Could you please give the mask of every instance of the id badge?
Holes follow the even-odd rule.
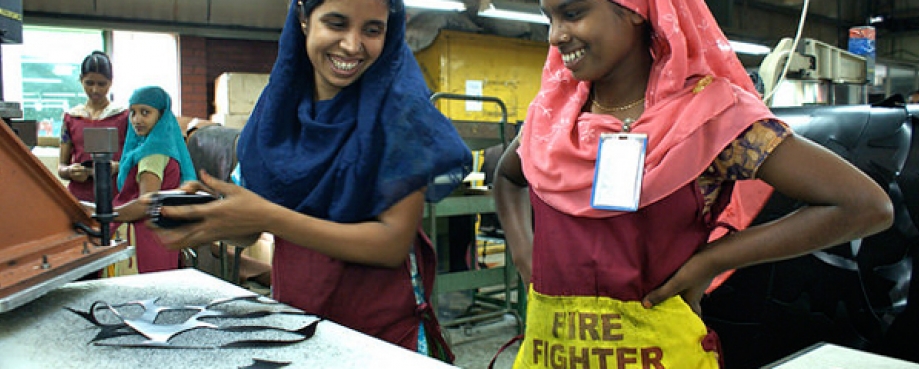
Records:
[[[632,133],[609,133],[601,135],[596,163],[594,181],[591,198],[592,207],[598,209],[620,211],[634,211],[638,209],[647,143],[647,135]]]

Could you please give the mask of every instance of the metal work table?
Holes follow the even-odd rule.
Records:
[[[763,367],[763,369],[821,369],[825,368],[832,369],[919,369],[919,363],[913,363],[829,343],[821,342],[804,349],[797,353],[775,363]]]
[[[483,269],[479,269],[474,266],[478,263],[473,262],[473,268],[466,271],[439,273],[435,281],[434,293],[445,293],[455,291],[476,290],[480,288],[501,286],[500,299],[487,298],[485,295],[477,296],[478,300],[492,307],[492,312],[482,313],[452,320],[441,320],[441,326],[450,327],[481,320],[486,320],[498,317],[508,313],[513,314],[518,321],[518,331],[522,332],[522,318],[525,312],[524,297],[518,294],[518,303],[512,303],[511,291],[517,288],[516,270],[509,252],[505,251],[504,256],[504,266]],[[437,217],[446,217],[458,215],[470,215],[495,212],[494,197],[489,193],[468,195],[450,196],[437,203],[430,203],[426,205],[424,215],[428,230],[435,248],[439,252],[445,252],[438,244]],[[474,259],[475,257],[475,248],[472,249]]]
[[[99,330],[86,320],[64,309],[68,307],[86,312],[96,300],[115,304],[159,297],[162,305],[181,306],[207,303],[215,299],[253,294],[248,291],[194,269],[182,270],[70,283],[49,292],[40,298],[0,315],[0,369],[29,368],[238,368],[252,365],[256,359],[290,363],[286,368],[379,368],[388,367],[423,368],[449,368],[454,367],[328,321],[320,322],[313,337],[302,342],[279,347],[205,349],[135,348],[97,346],[89,343]],[[173,339],[193,340],[198,335],[205,337],[221,332],[199,329],[180,334]],[[304,320],[316,320],[310,315],[272,315],[281,321],[293,320],[292,325],[301,325]]]
[[[476,260],[476,247],[472,247],[470,256],[473,260],[470,270],[437,274],[433,293],[438,294],[459,291],[475,291],[473,304],[486,308],[487,312],[480,312],[473,315],[450,320],[444,319],[440,322],[442,326],[449,327],[497,318],[507,314],[513,314],[518,322],[518,331],[522,331],[522,317],[525,310],[524,298],[520,297],[517,303],[512,302],[512,290],[518,288],[517,273],[508,251],[504,253],[504,265],[499,267],[479,268]],[[494,104],[500,116],[498,120],[482,121],[450,119],[453,125],[468,148],[474,152],[498,145],[507,146],[516,133],[516,127],[508,123],[507,107],[501,99],[493,96],[477,96],[438,92],[431,96],[430,101],[439,106],[449,100]],[[438,253],[447,253],[450,251],[438,246],[438,220],[452,216],[475,215],[495,212],[494,198],[489,191],[471,193],[467,190],[460,194],[451,195],[437,203],[428,203],[424,210],[425,227]],[[495,294],[484,293],[479,289],[500,287]],[[473,165],[477,168],[481,165],[477,163]]]

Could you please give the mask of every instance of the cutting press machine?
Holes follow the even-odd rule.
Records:
[[[121,241],[101,241],[109,239],[107,223],[111,220],[112,214],[90,216],[79,203],[55,177],[31,152],[7,124],[0,124],[0,215],[0,313],[6,312],[35,299],[53,289],[101,269],[107,265],[131,257],[134,248]],[[94,160],[106,161],[105,149],[99,149],[99,155],[94,154]],[[108,198],[108,210],[112,206]],[[97,172],[107,166],[101,165]]]

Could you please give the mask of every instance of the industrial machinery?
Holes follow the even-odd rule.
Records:
[[[35,299],[60,286],[103,268],[107,265],[131,257],[134,249],[123,243],[107,241],[107,224],[103,226],[92,218],[44,165],[29,150],[6,124],[0,124],[0,210],[0,270],[0,313],[8,311]]]
[[[868,63],[866,58],[813,39],[802,39],[793,51],[794,42],[791,38],[786,38],[781,40],[771,53],[763,59],[758,72],[763,82],[763,97],[768,106],[779,107],[810,105],[839,105],[862,104],[867,102]]]
[[[37,122],[33,121],[22,121],[23,113],[20,103],[4,101],[2,88],[0,88],[0,117],[26,145],[31,147],[37,145]],[[22,0],[0,0],[0,43],[4,43],[17,44],[22,42]],[[0,87],[2,87],[2,76],[0,76]]]
[[[919,335],[915,328],[919,321],[919,283],[910,283],[916,274],[914,266],[919,249],[919,136],[914,131],[919,120],[915,106],[908,106],[899,95],[873,105],[867,105],[869,59],[812,39],[802,39],[796,47],[791,39],[783,39],[761,63],[759,74],[762,80],[764,100],[777,117],[788,124],[795,132],[834,152],[867,174],[888,193],[895,207],[895,225],[880,233],[796,258],[740,269],[703,300],[704,320],[723,338],[725,367],[762,367],[819,343],[828,343],[913,361],[919,360]],[[780,218],[806,205],[775,192],[752,224],[760,224]]]
[[[0,88],[0,164],[0,263],[0,313],[6,312],[33,300],[62,285],[96,271],[111,263],[130,258],[134,249],[121,242],[111,242],[109,224],[113,219],[110,181],[96,181],[97,212],[94,220],[48,169],[29,151],[37,142],[37,126],[34,121],[15,121],[23,116],[19,103],[2,101],[2,88]],[[110,178],[112,155],[117,149],[118,140],[113,131],[101,130],[96,132],[86,132],[88,151],[92,153],[96,178]],[[0,43],[22,43],[22,0],[0,0]]]

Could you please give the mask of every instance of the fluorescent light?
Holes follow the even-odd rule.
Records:
[[[406,7],[423,9],[447,11],[465,11],[465,6],[462,2],[446,0],[405,0],[405,5]]]
[[[519,4],[507,3],[500,8],[496,7],[493,1],[489,4],[488,8],[480,11],[477,15],[485,17],[521,21],[548,25],[549,21],[547,17],[534,7],[533,9],[523,8],[523,4]],[[517,9],[513,7],[517,5]]]
[[[22,82],[27,83],[53,84],[60,84],[64,82],[60,79],[54,78],[22,78]]]
[[[728,40],[733,50],[737,53],[756,55],[765,55],[771,52],[770,48],[762,45],[739,41]]]

